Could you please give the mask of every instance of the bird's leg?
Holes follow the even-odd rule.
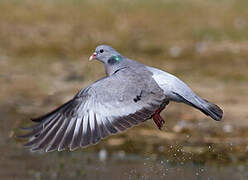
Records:
[[[160,117],[160,112],[165,108],[158,108],[160,109],[156,110],[153,116],[153,119],[158,128],[161,130],[162,127],[165,122],[161,116]]]
[[[163,125],[165,122],[161,116],[160,115],[161,112],[164,108],[165,110],[166,105],[170,104],[169,103],[169,101],[167,101],[163,103],[160,108],[156,110],[152,117],[153,117],[153,119],[158,128],[161,130],[161,129],[163,126]]]

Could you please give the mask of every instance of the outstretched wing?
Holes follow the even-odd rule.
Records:
[[[84,147],[91,144],[95,144],[101,139],[124,130],[140,123],[150,118],[163,102],[165,98],[161,90],[150,76],[145,77],[130,72],[127,70],[123,70],[124,72],[118,72],[111,76],[98,81],[78,93],[74,98],[55,110],[45,115],[32,120],[39,123],[29,129],[32,131],[23,136],[24,138],[34,137],[25,145],[31,147],[32,150],[44,149],[47,151],[57,150],[61,151],[68,147],[72,150],[76,149],[78,147]]]

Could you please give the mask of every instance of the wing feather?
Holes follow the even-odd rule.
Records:
[[[97,123],[96,116],[94,116],[94,121],[95,127],[94,125],[95,128],[92,135],[93,139],[92,138],[92,143],[95,144],[99,141],[100,141],[101,137],[100,131],[99,127]]]
[[[61,126],[61,123],[62,125],[63,121],[61,121],[61,116],[59,116],[57,121],[45,135],[44,138],[43,138],[38,141],[40,142],[36,144],[32,149],[34,151],[41,149],[42,149],[48,145],[58,130]]]
[[[70,143],[72,139],[73,134],[76,123],[76,117],[73,117],[70,121],[67,127],[63,137],[59,145],[58,150],[61,151],[65,149]]]
[[[118,131],[109,120],[110,119],[106,117],[105,116],[103,121],[106,127],[110,133],[115,134],[118,132]]]
[[[118,122],[118,118],[114,119],[115,118],[111,117],[109,118],[108,118],[113,125],[120,131],[124,131],[126,128],[123,126],[121,126],[123,125]]]
[[[55,117],[54,121],[50,121],[47,125],[48,126],[44,126],[40,131],[39,134],[36,135],[34,139],[24,145],[25,146],[31,146],[37,143],[39,143],[40,140],[43,139],[43,138],[49,130],[49,129],[53,127],[53,126],[56,122],[57,119]]]
[[[97,123],[99,127],[100,133],[102,138],[104,138],[111,134],[111,132],[109,132],[103,121],[101,116],[97,114],[96,113],[96,117]]]
[[[124,130],[131,127],[132,125],[127,122],[129,121],[127,121],[123,118],[117,118],[115,119],[116,123],[120,124],[123,128],[124,126]]]
[[[84,117],[80,116],[78,118],[77,116],[76,124],[72,140],[70,147],[70,150],[74,150],[76,148],[80,146],[81,136],[82,138],[82,132],[81,134],[83,126],[82,120],[83,122],[83,118]]]
[[[88,116],[85,118],[84,119],[85,122],[84,125],[85,130],[83,130],[83,136],[81,144],[82,147],[84,147],[90,144],[91,142],[91,130],[90,125],[89,118]]]
[[[48,147],[46,149],[47,152],[53,151],[57,149],[64,135],[66,129],[70,121],[66,120],[65,120],[61,126],[61,127],[57,132],[55,136],[52,140]]]
[[[32,120],[39,124],[26,129],[31,130],[27,135],[20,136],[26,138],[33,138],[25,145],[30,147],[34,150],[45,149],[47,152],[55,150],[61,151],[67,148],[73,150],[79,147],[85,147],[91,144],[95,144],[109,135],[118,133],[141,123],[150,118],[166,99],[163,93],[163,91],[150,76],[136,75],[135,73],[125,72],[125,75],[120,76],[114,75],[104,78],[96,82],[90,86],[82,90],[73,98],[60,107],[49,113]],[[120,70],[118,73],[122,73]]]

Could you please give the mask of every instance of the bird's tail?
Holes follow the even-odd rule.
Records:
[[[194,98],[185,98],[177,93],[173,92],[180,98],[180,101],[185,103],[198,109],[202,112],[208,116],[209,116],[214,119],[214,120],[219,121],[222,119],[223,113],[222,109],[216,105],[194,94]]]
[[[206,100],[199,97],[197,97],[197,103],[198,101],[197,106],[195,103],[194,107],[195,107],[201,111],[208,116],[209,116],[214,119],[214,120],[219,121],[222,119],[223,113],[222,109],[216,105],[210,102],[209,102]]]
[[[204,113],[205,114],[218,121],[222,119],[223,113],[223,111],[216,105],[201,98],[192,91],[186,84],[176,77],[175,76],[161,70],[155,68],[149,67],[146,68],[153,73],[153,77],[154,79],[160,87],[164,90],[165,94],[169,99],[170,100],[178,102],[182,102],[192,106],[198,109]]]

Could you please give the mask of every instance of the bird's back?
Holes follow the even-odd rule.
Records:
[[[163,91],[152,77],[152,74],[144,67],[146,66],[131,66],[122,69],[118,71],[112,75],[99,81],[92,85],[93,90],[94,89],[98,92],[97,96],[101,98],[101,101],[104,101],[109,100],[110,96],[112,101],[118,101],[120,100],[125,101],[125,99],[133,99],[138,95],[142,95],[143,100],[145,101],[154,96],[155,96],[160,99],[166,98],[165,97]]]

